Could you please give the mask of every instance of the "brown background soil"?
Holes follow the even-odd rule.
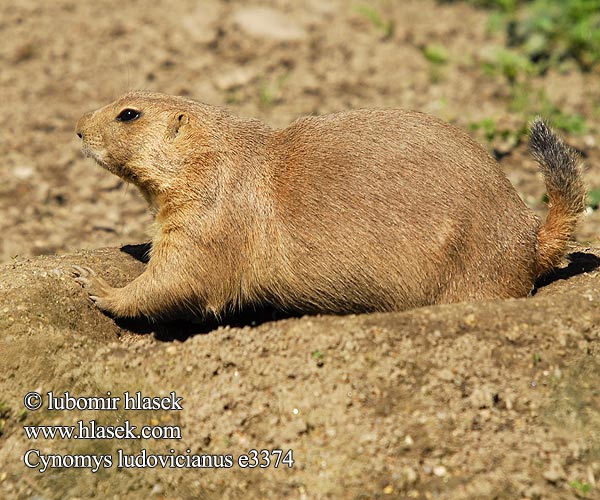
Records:
[[[0,262],[4,263],[0,282],[0,498],[447,498],[600,498],[600,285],[595,253],[582,247],[568,268],[531,299],[426,308],[403,313],[340,317],[291,318],[253,326],[253,315],[233,319],[238,326],[212,330],[208,325],[156,325],[118,324],[96,311],[65,272],[72,263],[91,265],[117,286],[141,271],[143,265],[114,249],[57,257],[47,255],[144,242],[151,218],[139,193],[82,157],[73,128],[78,117],[134,87],[185,95],[282,127],[300,115],[361,107],[402,107],[431,112],[464,128],[489,116],[508,128],[519,126],[519,117],[508,109],[507,81],[484,74],[481,62],[503,39],[486,31],[488,14],[460,3],[442,5],[420,0],[369,2],[396,27],[389,38],[356,9],[368,3],[338,0],[264,1],[258,13],[243,1],[126,2],[104,1],[5,2],[0,2],[0,82],[3,97],[0,106]],[[213,470],[102,470],[96,474],[73,468],[41,474],[22,465],[23,452],[36,446],[49,453],[112,453],[118,448],[165,453],[172,447],[179,452],[239,454],[252,448],[293,448],[296,461],[293,469]],[[600,120],[598,74],[552,70],[530,82],[566,112],[583,114],[590,131],[565,138],[586,156],[586,181],[590,187],[600,187],[600,150],[596,138]],[[167,394],[173,390],[185,398],[183,412],[22,412],[22,397],[31,390],[91,395],[140,390],[149,395]],[[26,441],[23,424],[69,424],[81,418],[115,425],[129,419],[136,425],[158,422],[182,425],[183,440],[138,442]],[[500,162],[526,202],[542,216],[544,186],[523,143],[506,150]],[[579,241],[591,247],[599,243],[600,211],[588,212],[578,232]],[[449,62],[435,66],[422,55],[426,44],[444,45]],[[574,481],[591,486],[587,494]]]

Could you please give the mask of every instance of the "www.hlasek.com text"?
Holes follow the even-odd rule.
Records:
[[[125,440],[134,439],[182,439],[181,427],[174,425],[148,425],[140,427],[131,424],[128,420],[124,421],[122,425],[102,425],[93,420],[86,422],[80,420],[74,425],[56,425],[46,426],[42,425],[30,426],[23,426],[25,435],[29,440],[46,439],[57,439],[66,440],[75,439],[79,440],[114,439],[121,439]]]

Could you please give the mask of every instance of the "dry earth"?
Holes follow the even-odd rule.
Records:
[[[374,498],[509,499],[600,498],[600,253],[587,246],[599,246],[600,210],[587,213],[577,236],[585,245],[575,250],[563,269],[541,281],[537,295],[526,299],[425,308],[401,313],[338,317],[280,318],[269,311],[250,312],[225,320],[226,325],[117,323],[96,311],[66,272],[73,263],[90,265],[114,284],[123,284],[141,271],[143,265],[120,250],[81,250],[141,243],[151,219],[139,194],[82,157],[73,129],[78,116],[135,87],[186,95],[282,126],[300,115],[360,107],[392,106],[425,110],[465,127],[490,116],[509,129],[518,125],[518,115],[506,109],[509,96],[505,80],[483,73],[480,65],[503,39],[487,32],[487,13],[459,3],[440,5],[428,0],[357,2],[338,0],[266,1],[252,5],[239,1],[122,2],[118,1],[0,1],[0,86],[0,159],[0,332],[0,498]],[[239,455],[251,449],[293,449],[294,467],[245,469],[101,468],[97,473],[69,468],[41,472],[25,467],[22,457],[29,448],[56,454],[116,454],[119,447],[130,453],[174,454]],[[533,89],[542,89],[563,110],[584,115],[590,131],[566,139],[586,157],[586,181],[591,188],[600,186],[600,150],[596,137],[600,120],[598,75],[572,69],[531,79]],[[98,396],[140,391],[152,397],[174,391],[183,398],[183,411],[24,412],[22,399],[28,391],[61,393],[67,389],[74,395]],[[111,425],[180,425],[183,439],[137,441],[27,440],[23,425],[71,424],[80,419]],[[491,144],[503,153],[501,164],[527,203],[543,216],[543,185],[524,143],[513,147]],[[395,26],[389,37],[358,9],[368,3]],[[444,45],[448,63],[435,66],[422,55],[427,44]],[[139,248],[125,247],[130,254],[139,255]]]
[[[0,496],[4,498],[225,498],[574,498],[573,482],[593,485],[600,474],[600,293],[599,252],[583,248],[572,254],[570,265],[548,277],[532,298],[424,308],[401,313],[354,316],[289,318],[252,326],[253,312],[225,321],[238,326],[222,326],[207,333],[205,324],[152,325],[137,323],[117,324],[94,309],[67,273],[72,264],[90,264],[115,284],[123,284],[141,271],[143,265],[122,251],[103,250],[56,257],[38,257],[3,266],[0,281],[2,370],[0,377],[2,431],[0,455]],[[295,462],[292,468],[232,469],[117,468],[118,448],[133,453],[168,454],[239,455],[251,449],[292,449]],[[183,397],[183,411],[124,411],[122,403],[117,411],[23,411],[22,397],[29,391],[86,396],[122,395],[126,391],[164,397],[172,391]],[[181,428],[182,440],[27,440],[23,425],[74,425],[79,420],[107,425],[176,425]],[[72,468],[40,471],[24,467],[23,455],[32,448],[47,454],[98,454],[114,456],[112,467],[102,466],[97,473]],[[597,498],[595,488],[586,497]]]

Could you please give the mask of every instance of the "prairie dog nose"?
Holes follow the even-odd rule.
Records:
[[[82,139],[83,139],[85,125],[86,123],[92,115],[91,111],[88,113],[84,114],[78,121],[76,125],[75,132],[78,137]]]

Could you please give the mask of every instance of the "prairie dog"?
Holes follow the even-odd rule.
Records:
[[[527,296],[536,278],[559,262],[584,207],[585,194],[578,157],[539,119],[532,124],[531,148],[545,178],[550,202],[547,220],[543,225],[522,201],[496,161],[463,131],[431,116],[417,112],[390,109],[360,110],[302,118],[277,131],[257,120],[236,117],[224,109],[180,97],[137,91],[82,117],[75,128],[85,154],[110,171],[138,187],[156,215],[156,232],[147,269],[124,288],[113,288],[88,269],[77,268],[78,279],[99,308],[117,317],[167,317],[189,310],[201,315],[262,302],[286,309],[336,313],[400,310],[424,305],[483,299]]]

